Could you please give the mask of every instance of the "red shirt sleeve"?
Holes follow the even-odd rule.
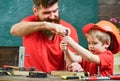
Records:
[[[102,71],[100,71],[102,75],[107,75],[105,74],[109,75],[112,75],[113,73],[114,59],[114,57],[112,53],[113,52],[107,51],[103,54],[99,54],[100,62],[101,60],[100,66],[100,70]]]

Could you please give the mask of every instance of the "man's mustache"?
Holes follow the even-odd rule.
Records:
[[[58,19],[46,19],[45,21],[49,22],[58,23],[59,23],[60,20]]]

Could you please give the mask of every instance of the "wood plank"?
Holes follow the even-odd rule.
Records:
[[[87,74],[88,75],[90,75],[88,73],[84,72],[75,72],[63,71],[51,71],[51,75],[56,76],[69,76],[74,75],[85,76]],[[85,74],[85,73],[86,73],[86,74]]]

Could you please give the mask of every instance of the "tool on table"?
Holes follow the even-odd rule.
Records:
[[[12,76],[13,75],[12,70],[11,68],[0,68],[0,76],[7,75]]]
[[[80,79],[82,77],[75,75],[73,76],[61,76],[61,78],[65,80],[70,79]]]
[[[77,79],[90,81],[95,80],[120,80],[120,75],[116,75],[108,76],[109,77],[105,76],[107,77],[102,76],[98,76],[100,77],[96,76],[84,77],[79,76],[75,75],[76,76],[61,76],[61,78],[65,80],[70,79]]]
[[[102,76],[96,76],[84,77],[80,79],[83,80],[120,80],[120,75],[112,75],[107,77],[106,75],[106,77]]]
[[[19,48],[19,56],[18,67],[23,68],[24,67],[24,63],[25,51],[25,47],[21,46]]]
[[[111,75],[113,76],[109,76],[111,80],[120,80],[120,75]]]
[[[87,81],[92,80],[110,80],[110,77],[105,77],[101,76],[97,77],[99,76],[91,76],[89,77],[84,77],[80,79],[83,80],[89,80]]]
[[[14,75],[26,75],[27,71],[26,73],[25,68],[23,69],[17,66],[5,65],[3,65],[0,69],[0,75],[11,75],[9,76]]]
[[[38,71],[31,71],[30,70],[29,75],[28,77],[33,78],[43,78],[47,77],[47,73]]]

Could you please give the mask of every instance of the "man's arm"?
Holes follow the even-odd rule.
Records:
[[[65,34],[66,30],[67,30],[71,31],[69,29],[59,24],[52,23],[48,22],[27,22],[23,21],[23,22],[18,23],[12,26],[11,31],[10,29],[11,34],[13,34],[15,36],[22,36],[30,34],[37,31],[44,30],[49,30],[54,33],[56,34],[63,35]]]

